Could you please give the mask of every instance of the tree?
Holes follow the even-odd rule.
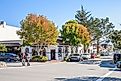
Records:
[[[75,16],[75,17],[79,24],[81,24],[85,26],[85,28],[86,26],[91,36],[91,41],[97,41],[97,55],[99,52],[99,45],[101,41],[102,43],[102,40],[99,39],[103,39],[104,42],[106,40],[103,38],[107,38],[108,36],[111,32],[112,30],[113,32],[114,25],[110,22],[108,17],[107,16],[104,20],[104,18],[98,19],[100,18],[95,18],[91,16],[90,12],[88,12],[85,10],[84,10],[83,6],[81,6],[81,10],[78,10],[76,15]]]
[[[83,6],[81,6],[81,10],[78,10],[76,15],[75,16],[76,19],[78,23],[84,26],[85,27],[87,27],[90,34],[92,33],[91,30],[92,30],[91,27],[93,26],[91,26],[93,22],[93,17],[92,17],[90,12],[85,10],[84,10]]]
[[[109,37],[112,43],[113,43],[114,49],[117,49],[115,50],[120,49],[121,49],[121,30],[114,30],[110,35]]]
[[[93,30],[94,32],[92,34],[93,39],[91,40],[96,40],[97,42],[97,55],[99,52],[99,47],[100,43],[105,41],[109,40],[109,36],[110,34],[113,30],[114,26],[109,20],[110,19],[106,17],[104,20],[104,18],[98,19],[100,18],[95,18],[92,25],[93,26]]]
[[[6,46],[2,44],[0,44],[0,52],[6,52],[7,50]]]
[[[89,31],[88,33],[87,28],[82,25],[78,24],[79,23],[75,20],[71,20],[67,22],[62,26],[61,35],[64,42],[65,43],[71,45],[72,47],[75,46],[73,47],[80,45],[78,44],[83,44],[87,45],[89,43],[90,39],[88,38],[90,38]]]
[[[20,37],[23,41],[23,45],[37,45],[38,47],[38,53],[39,51],[39,46],[41,50],[43,46],[52,45],[56,44],[56,42],[58,37],[59,31],[58,33],[57,28],[53,22],[49,20],[45,17],[41,15],[32,14],[28,14],[25,19],[24,19],[20,22],[21,26],[21,29],[18,31],[17,32],[18,35],[20,35]]]
[[[79,24],[81,24],[85,26],[85,27],[89,27],[89,24],[88,24],[91,18],[91,13],[86,11],[87,10],[84,10],[83,6],[81,6],[81,10],[78,10],[76,15],[75,16],[75,17]]]

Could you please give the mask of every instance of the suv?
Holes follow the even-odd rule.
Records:
[[[81,59],[81,55],[79,54],[71,54],[68,59],[68,61],[75,61],[79,62]]]
[[[13,53],[0,53],[0,61],[10,62],[14,62],[19,61],[19,59],[18,55],[17,55]]]

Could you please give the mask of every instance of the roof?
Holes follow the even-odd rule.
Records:
[[[0,41],[4,41],[13,40],[20,40],[19,36],[16,34],[17,30],[21,29],[19,28],[14,26],[6,25],[0,25]]]

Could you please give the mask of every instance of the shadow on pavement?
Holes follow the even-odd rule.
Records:
[[[22,65],[7,65],[7,67],[22,67]]]
[[[103,60],[105,61],[102,60],[99,65],[100,67],[111,68],[115,68],[115,63],[114,65],[112,60]]]
[[[101,77],[75,77],[73,78],[55,78],[54,81],[95,81]],[[109,77],[107,77],[102,80],[103,81],[121,81],[121,78]]]
[[[113,69],[109,69],[109,71],[120,71],[121,73],[121,69],[117,68],[115,70]]]
[[[100,60],[85,60],[83,61],[78,62],[81,64],[100,64]]]

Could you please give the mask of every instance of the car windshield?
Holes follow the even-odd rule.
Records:
[[[0,53],[0,57],[1,56],[5,55],[5,53]]]
[[[79,56],[79,54],[72,54],[72,56]]]
[[[90,55],[88,54],[82,54],[85,55]]]
[[[18,56],[16,54],[12,53],[7,53],[4,55],[9,56]]]

